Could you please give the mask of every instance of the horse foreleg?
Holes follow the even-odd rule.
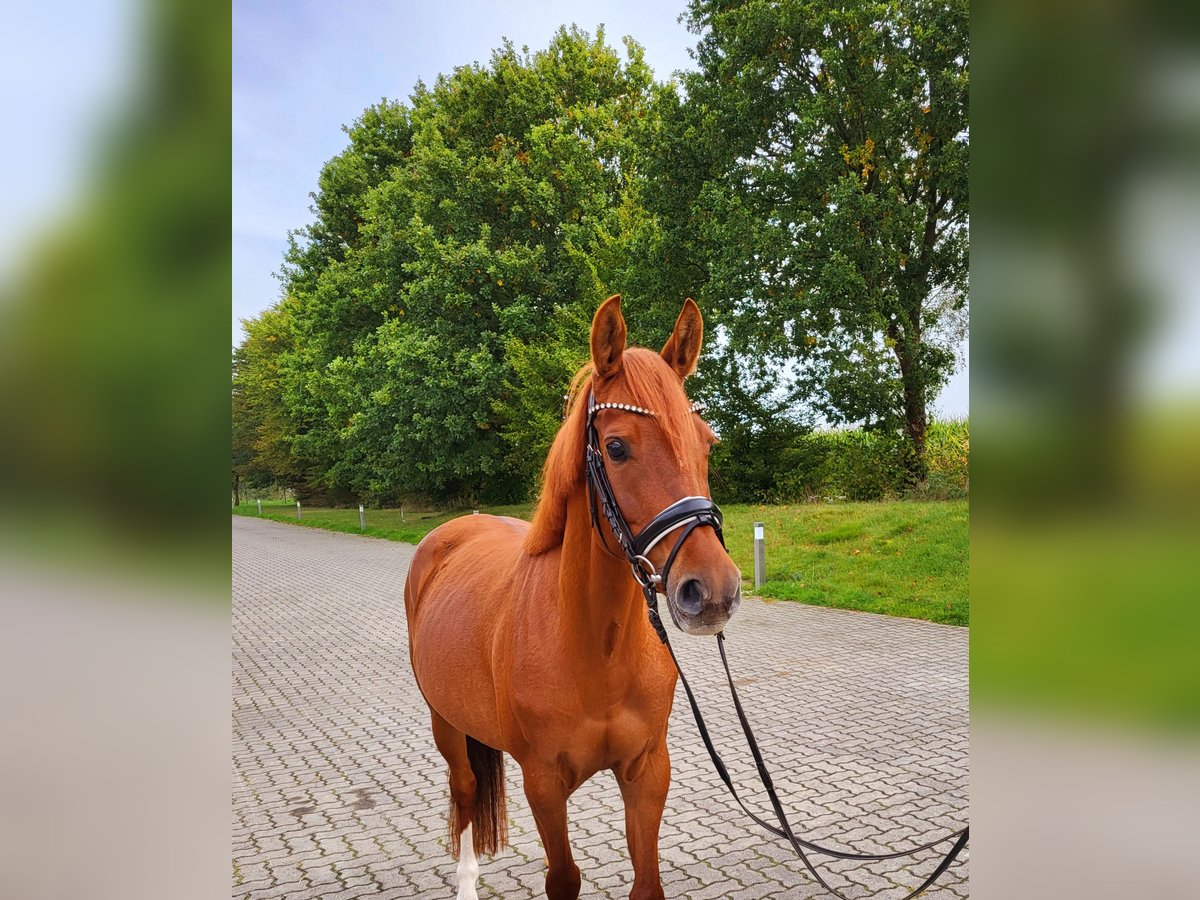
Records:
[[[579,896],[581,882],[579,869],[574,863],[567,833],[567,798],[570,793],[557,767],[542,767],[524,766],[523,771],[524,789],[540,834],[548,863],[545,887],[548,900],[575,900]]]
[[[624,801],[627,842],[634,870],[634,882],[630,894],[631,900],[661,900],[664,896],[660,876],[658,853],[658,840],[661,821],[670,782],[670,762],[665,740],[631,765],[614,770]]]

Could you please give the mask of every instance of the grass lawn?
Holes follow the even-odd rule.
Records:
[[[954,625],[968,625],[968,501],[845,503],[765,506],[732,504],[724,507],[726,538],[731,554],[747,579],[747,593],[753,589],[753,521],[765,522],[767,581],[756,594],[766,598],[924,619]],[[421,511],[368,509],[366,535],[414,543],[439,524],[471,510]],[[301,525],[359,534],[358,509],[312,509],[303,509]],[[263,501],[263,517],[296,524],[294,502]],[[481,512],[529,518],[532,504],[481,508]],[[233,509],[235,514],[257,516],[257,505],[248,502]]]
[[[731,505],[723,508],[726,519],[726,539],[733,558],[753,584],[753,521],[763,521],[765,528],[767,580],[757,593],[763,597],[915,618],[955,625],[969,624],[968,581],[968,504],[967,500],[918,502],[909,501],[768,506]]]

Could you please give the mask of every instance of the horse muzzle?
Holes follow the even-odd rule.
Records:
[[[730,584],[716,584],[719,580],[705,574],[681,575],[677,582],[667,587],[667,605],[674,623],[684,633],[696,636],[715,635],[722,631],[740,605],[740,576]]]

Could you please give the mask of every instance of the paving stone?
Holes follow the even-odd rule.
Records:
[[[233,861],[241,875],[230,896],[252,900],[452,899],[455,867],[446,843],[447,790],[443,762],[432,743],[427,712],[409,669],[402,593],[413,546],[235,516],[233,520]],[[743,700],[794,826],[801,835],[838,848],[898,851],[962,826],[969,817],[968,631],[921,622],[747,598],[727,631],[727,649]],[[746,820],[712,770],[681,690],[676,699],[669,735],[673,774],[660,837],[661,875],[668,898],[825,898],[790,848]],[[583,896],[625,898],[633,878],[624,841],[621,797],[612,776],[605,772],[580,788],[569,804],[573,853],[583,874]],[[770,821],[770,808],[735,720],[713,642],[671,634],[707,719],[715,742],[750,807]],[[511,848],[481,861],[480,898],[543,897],[544,855],[522,791],[519,768],[507,766]],[[852,898],[903,895],[936,863],[927,852],[918,859],[860,865],[816,859],[829,881]],[[925,896],[931,900],[961,900],[969,895],[967,851]]]

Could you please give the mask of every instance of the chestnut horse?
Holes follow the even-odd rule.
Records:
[[[626,330],[617,295],[598,309],[591,330],[591,363],[575,377],[569,411],[545,462],[541,495],[532,523],[506,517],[464,516],[438,527],[421,541],[404,587],[412,668],[431,713],[434,741],[449,766],[451,850],[457,858],[458,900],[476,899],[477,853],[494,853],[506,843],[503,753],[516,759],[547,858],[546,893],[553,900],[577,898],[581,881],[567,838],[567,798],[601,769],[613,771],[624,801],[627,844],[635,873],[630,898],[663,898],[658,861],[658,833],[671,777],[666,737],[677,677],[670,656],[648,621],[644,596],[602,515],[595,529],[585,477],[589,403],[606,473],[625,520],[635,532],[680,498],[708,497],[707,460],[716,437],[690,404],[683,388],[700,352],[704,324],[696,304],[688,299],[662,352],[626,347]],[[663,592],[676,625],[689,634],[719,633],[740,602],[741,577],[712,528],[700,528],[677,546]],[[662,572],[669,541],[646,551],[650,564]]]

